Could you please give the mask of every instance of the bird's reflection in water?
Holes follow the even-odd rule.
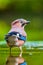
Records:
[[[27,65],[26,61],[25,60],[22,56],[18,55],[20,56],[15,56],[11,55],[7,58],[6,65]]]

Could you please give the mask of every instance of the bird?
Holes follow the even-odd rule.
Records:
[[[7,34],[5,35],[5,39],[7,43],[10,48],[10,52],[11,52],[11,48],[14,47],[19,47],[21,52],[20,57],[22,54],[22,47],[26,40],[27,35],[24,29],[26,25],[30,23],[30,21],[28,21],[22,18],[14,20],[11,24],[11,28]]]

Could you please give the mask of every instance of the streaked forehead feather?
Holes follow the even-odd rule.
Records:
[[[22,19],[17,19],[12,22],[11,24],[13,24],[17,22],[26,23],[31,21],[28,21],[24,19],[20,18]]]

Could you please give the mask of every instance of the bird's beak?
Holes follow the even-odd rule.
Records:
[[[21,25],[24,26],[25,24],[29,24],[31,22],[29,21],[26,22]]]
[[[29,21],[28,21],[23,24],[29,24],[31,22]]]

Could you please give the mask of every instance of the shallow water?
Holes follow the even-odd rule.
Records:
[[[31,50],[29,51],[30,50],[26,51],[24,49],[24,51],[21,57],[21,60],[23,59],[24,60],[23,63],[25,61],[27,65],[43,65],[43,49],[42,51],[38,50],[40,51],[34,50],[35,51]],[[15,62],[15,58],[19,58],[18,59],[20,58],[19,55],[20,55],[20,51],[18,51],[18,48],[16,51],[12,51],[10,55],[10,53],[9,48],[2,48],[4,49],[0,48],[0,65],[16,65],[14,64]],[[19,60],[19,62],[20,62],[20,61]]]

